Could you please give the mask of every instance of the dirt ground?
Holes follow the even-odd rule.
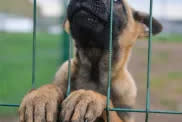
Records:
[[[152,61],[151,84],[151,109],[154,110],[165,110],[178,111],[182,111],[182,64],[181,66],[182,60],[182,44],[180,43],[164,43],[154,42],[152,46]],[[129,66],[129,70],[132,74],[136,82],[138,89],[138,95],[136,104],[136,108],[141,109],[145,109],[145,105],[146,85],[147,63],[147,41],[138,41],[134,49],[133,48],[133,52]],[[150,114],[149,121],[150,122],[182,122],[182,115],[170,115],[154,114]],[[0,117],[0,122],[18,122],[17,117]],[[140,113],[136,113],[138,114],[135,114],[136,122],[145,122],[145,114]]]
[[[173,43],[164,43],[154,42],[152,46],[152,53],[151,86],[151,109],[154,110],[163,110],[178,111],[182,111],[182,101],[181,103],[182,97],[182,64],[181,66],[182,58],[182,44],[178,43],[179,44]],[[145,108],[146,83],[147,65],[147,41],[138,41],[133,51],[130,64],[129,69],[134,77],[135,80],[138,87],[138,95],[137,99],[136,108]],[[150,114],[149,121],[150,122],[182,122],[182,115],[170,115],[154,114]],[[145,114],[137,114],[135,115],[136,119],[136,122],[145,122]]]

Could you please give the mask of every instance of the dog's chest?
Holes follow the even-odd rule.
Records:
[[[98,50],[92,49],[94,50],[89,50],[85,51],[82,50],[78,52],[79,57],[80,61],[80,66],[79,64],[77,72],[72,76],[73,81],[72,90],[81,89],[87,89],[97,91],[97,92],[105,94],[106,93],[107,85],[107,71],[108,67],[106,57],[104,54],[104,52]]]
[[[104,73],[99,71],[99,65],[97,69],[95,68],[93,69],[89,67],[84,67],[80,68],[76,75],[76,76],[73,80],[73,90],[81,89],[85,89],[92,90],[102,93],[104,93],[106,89],[106,84],[108,84],[104,82],[108,82],[105,79],[101,78],[101,74],[102,74]],[[97,66],[96,64],[95,66]]]

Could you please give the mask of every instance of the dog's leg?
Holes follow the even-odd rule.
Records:
[[[125,71],[126,72],[119,73],[123,75],[120,75],[116,76],[116,77],[112,82],[112,91],[111,91],[113,95],[112,97],[112,101],[114,105],[114,107],[120,108],[131,109],[134,107],[135,103],[136,96],[137,92],[137,89],[134,81],[132,77],[129,72]],[[133,116],[132,113],[128,112],[118,112],[118,114],[123,121],[124,122],[134,122]]]
[[[59,109],[58,109],[60,104],[63,100],[65,96],[66,92],[67,84],[68,66],[68,62],[67,62],[63,64],[56,74],[55,78],[53,83],[46,85],[43,86],[38,89],[33,90],[26,95],[23,99],[21,104],[19,108],[19,121],[22,122],[31,122],[34,120],[36,121],[34,122],[39,122],[43,121],[54,122],[57,120],[58,120],[57,115],[59,113]],[[74,61],[72,61],[72,70],[71,72],[73,73],[75,68]]]

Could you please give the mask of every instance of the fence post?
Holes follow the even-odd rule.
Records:
[[[60,60],[64,62],[67,60],[68,60],[69,56],[69,49],[68,51],[69,47],[69,38],[68,34],[64,31],[64,28],[63,31],[61,35],[61,41],[60,45],[61,47],[61,51],[63,48],[63,52],[62,50],[63,53],[60,53]],[[63,2],[62,5],[63,3],[64,13],[66,13],[65,10],[66,12],[66,3],[64,0]],[[64,21],[64,17],[67,15],[65,14],[61,17],[61,23],[65,22]]]

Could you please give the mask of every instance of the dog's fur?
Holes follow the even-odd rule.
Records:
[[[32,91],[25,96],[23,100],[19,109],[20,115],[20,122],[38,122],[45,121],[50,122],[54,122],[57,120],[59,115],[64,122],[69,121],[83,122],[84,120],[88,120],[88,122],[102,122],[106,121],[106,114],[104,110],[106,106],[107,81],[108,67],[108,52],[105,48],[109,46],[107,45],[103,47],[92,42],[88,43],[78,40],[78,38],[74,36],[75,32],[69,19],[66,19],[64,26],[66,31],[72,34],[75,41],[75,57],[71,61],[71,87],[72,93],[63,101],[66,93],[68,74],[68,62],[65,62],[57,72],[53,83]],[[149,27],[149,15],[136,11],[127,5],[127,1],[123,0],[122,5],[125,9],[126,15],[125,17],[126,21],[125,25],[120,28],[122,30],[118,30],[112,35],[114,35],[112,63],[112,72],[111,95],[111,102],[110,107],[126,108],[130,108],[134,107],[137,90],[135,83],[130,73],[128,72],[127,67],[128,62],[133,46],[138,38],[148,37],[148,32],[146,28]],[[128,113],[123,113],[110,112],[110,118],[111,122],[134,122],[133,117]],[[158,21],[153,18],[153,34],[157,34],[162,31],[162,27]],[[122,9],[121,5],[114,5],[114,11],[116,15]],[[62,102],[62,111],[60,116],[58,107]]]

